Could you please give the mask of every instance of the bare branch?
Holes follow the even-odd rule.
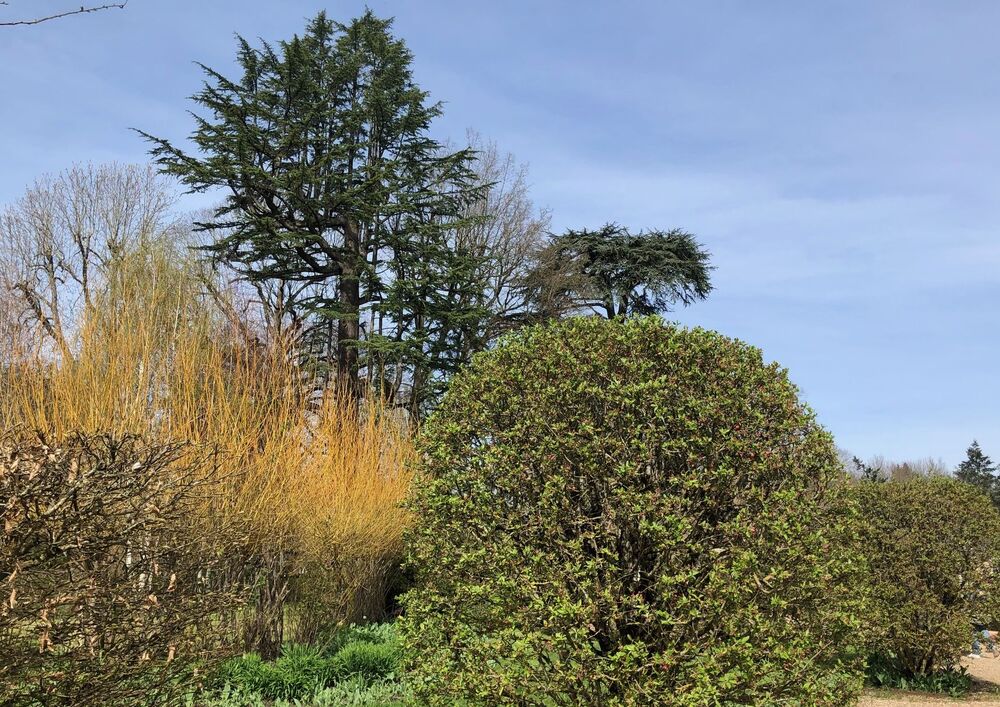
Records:
[[[34,25],[53,20],[69,16],[96,12],[109,9],[125,9],[127,4],[127,0],[120,3],[110,3],[92,7],[81,6],[77,9],[63,12],[43,17],[33,19],[13,21],[0,21],[0,27],[5,26]],[[1,1],[0,5],[8,5],[8,1]]]
[[[94,306],[93,297],[106,286],[108,275],[128,257],[153,245],[173,242],[178,238],[170,218],[172,200],[171,187],[151,166],[111,165],[102,166],[78,165],[60,174],[39,179],[20,200],[0,210],[0,288],[14,294],[22,305],[21,314],[41,327],[59,347],[62,355],[68,355],[73,332],[64,330],[63,323],[75,321]]]

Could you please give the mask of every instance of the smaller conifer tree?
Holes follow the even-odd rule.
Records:
[[[992,498],[995,505],[1000,499],[1000,487],[998,489],[997,466],[982,450],[978,441],[974,440],[967,450],[967,458],[960,463],[955,473],[956,478],[981,489]]]

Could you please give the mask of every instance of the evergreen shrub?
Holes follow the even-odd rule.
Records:
[[[854,488],[863,517],[863,545],[869,564],[874,648],[869,675],[898,675],[911,682],[919,677],[947,672],[957,667],[958,659],[971,649],[973,625],[995,625],[1000,588],[995,570],[1000,566],[1000,516],[988,495],[974,486],[944,476],[885,483],[858,483]]]
[[[830,435],[819,426],[780,366],[764,362],[760,350],[713,332],[666,325],[658,318],[619,320],[577,318],[527,328],[480,355],[459,375],[421,433],[422,464],[411,503],[416,519],[408,547],[417,583],[404,599],[406,613],[401,621],[409,681],[418,697],[431,704],[600,704],[605,705],[846,704],[860,691],[864,660],[857,520]]]

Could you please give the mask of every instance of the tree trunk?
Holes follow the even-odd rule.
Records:
[[[360,397],[358,377],[358,355],[360,295],[360,269],[361,255],[360,230],[357,222],[349,219],[344,229],[344,246],[349,255],[344,261],[338,283],[338,300],[341,308],[337,329],[337,367],[338,383],[341,390],[352,397]]]

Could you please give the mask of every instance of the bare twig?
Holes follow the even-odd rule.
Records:
[[[127,0],[120,3],[111,3],[90,7],[82,6],[78,9],[68,11],[34,19],[13,21],[0,21],[0,27],[7,26],[32,25],[73,15],[91,13],[109,9],[125,9],[127,4]],[[9,5],[8,1],[0,1],[0,5]]]

